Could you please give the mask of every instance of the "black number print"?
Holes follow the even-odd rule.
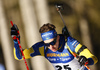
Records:
[[[62,70],[62,68],[64,67],[65,70],[70,70],[72,69],[68,66],[70,65],[62,65],[64,66],[62,67],[63,66],[58,65],[54,67],[58,68],[56,69],[58,70]]]
[[[61,70],[62,68],[62,67],[58,65],[56,66],[58,70]]]
[[[64,69],[67,70],[71,70],[71,68],[67,66],[70,66],[68,65],[64,65]]]

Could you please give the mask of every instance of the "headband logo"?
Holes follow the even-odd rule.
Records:
[[[42,38],[44,40],[42,41],[51,39],[57,36],[57,32],[54,30],[50,30],[52,31],[46,31],[48,32],[41,33],[41,36]]]
[[[52,31],[51,33],[47,33],[43,35],[42,36],[42,37],[50,35],[52,35]]]

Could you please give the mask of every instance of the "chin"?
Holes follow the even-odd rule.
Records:
[[[56,52],[58,50],[52,49],[53,52]]]

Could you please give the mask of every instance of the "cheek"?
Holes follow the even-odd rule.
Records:
[[[52,45],[51,45],[47,48],[52,49]]]
[[[58,40],[54,46],[56,49],[59,47],[59,42]]]
[[[59,39],[56,43],[57,46],[59,46]]]

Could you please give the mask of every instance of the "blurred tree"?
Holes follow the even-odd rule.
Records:
[[[50,22],[54,24],[58,28],[56,28],[58,33],[61,33],[61,31],[63,27],[64,26],[60,17],[57,11],[56,12],[55,4],[58,3],[63,3],[64,5],[64,10],[62,12],[63,16],[69,31],[71,32],[72,36],[73,36],[79,40],[81,42],[87,46],[87,47],[91,46],[93,47],[88,49],[95,51],[94,52],[94,53],[98,58],[99,59],[100,59],[100,55],[99,57],[100,52],[97,51],[100,51],[100,42],[99,44],[100,40],[99,38],[100,34],[100,3],[99,5],[100,1],[100,0],[47,0],[48,2],[49,7],[48,8],[50,8],[46,10],[49,11],[51,16],[50,17],[51,21],[47,20],[48,19],[44,20],[43,19],[44,17],[49,17],[48,15],[46,16],[42,13],[40,13],[45,11],[40,9],[44,8],[42,7],[44,6],[46,8],[44,5],[39,5],[40,3],[45,4],[41,2],[43,1],[41,0],[31,0],[33,1],[29,0],[32,2],[30,3],[28,4],[32,4],[33,3],[35,6],[34,12],[33,13],[36,14],[33,16],[37,15],[37,17],[31,19],[32,20],[36,21],[36,23],[41,23]],[[19,1],[21,1],[22,5],[25,1],[26,0],[0,0],[0,12],[1,10],[1,1],[3,2],[4,6],[3,8],[6,15],[5,14],[6,21],[10,21],[13,20],[18,26],[20,30],[21,38],[22,42],[21,40],[21,46],[22,44],[23,48],[26,48],[28,44],[27,44],[25,35],[26,35],[24,30],[25,26],[24,28],[25,25],[21,23],[26,23],[26,24],[30,23],[31,25],[31,22],[26,22],[29,19],[30,19],[30,15],[29,18],[27,16],[26,18],[25,15],[21,15],[24,14],[20,12]],[[18,64],[20,64],[19,66],[21,66],[16,68],[19,70],[24,68],[25,67],[19,68],[24,64],[24,61],[22,65],[22,61],[20,62],[17,61],[17,63],[15,62],[17,65],[18,67]],[[99,70],[100,70],[100,62],[97,63],[98,69]],[[29,12],[28,9],[30,8],[27,8],[27,9],[23,11],[27,12],[30,14],[33,14]],[[26,20],[26,21],[22,21],[23,18],[23,17],[27,19]],[[29,11],[33,12],[31,11],[33,9],[33,7],[29,7],[32,8],[31,10]],[[38,28],[37,24],[36,26],[35,24],[34,26]],[[10,25],[11,24],[8,24],[8,28]],[[27,7],[27,5],[23,5],[26,7]],[[27,30],[27,25],[26,28]],[[39,15],[38,13],[39,11]],[[1,13],[0,15],[1,17]],[[20,16],[24,16],[22,17]],[[94,70],[96,70],[95,68]],[[39,6],[36,6],[37,5]],[[42,15],[44,16],[41,16]],[[89,42],[86,42],[87,41]]]
[[[3,2],[4,1],[0,0],[0,25],[1,31],[0,29],[1,33],[0,31],[1,36],[0,34],[1,38],[1,46],[3,51],[5,63],[5,66],[7,70],[15,70],[15,67],[14,64],[15,66],[14,62],[13,57],[11,53],[13,53],[11,51],[11,49],[12,51],[11,46],[8,33],[7,22],[5,15]]]

